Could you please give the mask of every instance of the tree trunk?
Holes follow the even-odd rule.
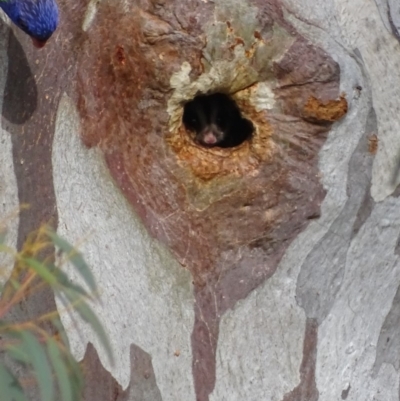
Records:
[[[93,332],[68,314],[61,313],[74,353],[87,369],[84,400],[196,400],[200,401],[235,400],[318,401],[347,400],[399,400],[400,336],[400,275],[399,256],[400,204],[398,200],[399,106],[399,7],[394,0],[321,1],[317,0],[194,0],[60,1],[61,21],[60,28],[42,51],[33,50],[27,37],[3,24],[0,47],[1,57],[9,62],[2,74],[3,106],[1,193],[4,213],[14,207],[17,201],[32,206],[20,214],[16,233],[8,239],[20,246],[28,233],[50,219],[61,235],[78,245],[97,278],[101,302],[93,306],[109,334],[116,361],[111,367]],[[182,123],[183,106],[198,94],[228,93],[254,127],[252,138],[233,148],[206,148],[198,145]],[[26,316],[53,309],[54,299],[47,295],[27,301]]]

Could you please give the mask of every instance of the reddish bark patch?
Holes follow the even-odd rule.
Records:
[[[368,141],[368,150],[371,154],[375,155],[378,149],[379,141],[378,143],[378,138],[376,134],[373,134],[369,136]]]
[[[303,115],[305,119],[315,122],[327,123],[331,123],[337,121],[343,117],[347,112],[348,107],[347,102],[344,96],[341,96],[339,100],[330,100],[326,102],[321,101],[313,96],[311,96],[307,102],[304,107]]]
[[[303,350],[303,358],[300,370],[300,384],[293,390],[284,396],[283,401],[317,401],[319,397],[319,393],[316,387],[315,375],[318,335],[318,325],[315,319],[308,319],[306,325]]]
[[[83,359],[80,363],[84,375],[85,385],[83,393],[83,400],[88,401],[96,400],[119,401],[125,400],[127,391],[123,391],[121,386],[117,382],[102,365],[96,350],[90,342],[87,347],[86,352]]]
[[[271,110],[257,111],[244,95],[238,97],[242,111],[256,125],[252,140],[234,149],[204,149],[193,144],[182,126],[170,133],[167,103],[172,93],[170,78],[186,61],[192,66],[191,79],[196,80],[204,70],[200,62],[204,42],[201,35],[203,23],[213,18],[211,3],[191,2],[195,8],[176,0],[168,3],[168,7],[146,3],[142,8],[134,4],[128,12],[105,2],[99,4],[99,12],[80,53],[78,86],[79,108],[82,117],[84,142],[90,146],[98,145],[103,151],[112,174],[152,235],[170,248],[182,265],[192,273],[195,286],[195,323],[192,335],[193,369],[197,399],[206,401],[215,384],[215,354],[218,340],[219,320],[223,313],[273,274],[283,254],[292,241],[319,212],[325,193],[319,181],[318,153],[326,138],[331,123],[344,115],[346,108],[345,100],[339,98],[339,67],[326,53],[302,39],[283,20],[278,6],[272,1],[258,2],[260,26],[252,36],[266,38],[273,34],[271,18],[294,34],[295,41],[284,57],[274,65],[270,82],[274,88],[276,104]],[[229,58],[231,42],[220,52]],[[249,48],[246,53],[250,59],[255,49]],[[240,39],[235,45],[244,46]],[[227,23],[228,30],[232,30],[232,24]],[[267,72],[259,70],[263,78]],[[254,87],[245,89],[250,94]],[[314,369],[312,364],[303,369]]]
[[[104,400],[105,401],[121,401],[150,399],[153,401],[162,401],[161,395],[157,387],[153,368],[150,355],[135,345],[131,345],[130,356],[132,369],[131,372],[131,379],[128,387],[125,391],[103,366],[93,345],[89,343],[84,357],[80,364],[84,373],[85,385],[83,396],[84,401]]]

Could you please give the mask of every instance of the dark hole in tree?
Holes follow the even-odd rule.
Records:
[[[202,94],[195,97],[184,105],[183,122],[186,129],[194,133],[194,141],[200,145],[207,147],[217,147],[226,148],[235,147],[247,140],[251,138],[254,130],[253,124],[248,120],[242,117],[240,110],[235,101],[228,95],[221,93],[215,93],[207,95]]]

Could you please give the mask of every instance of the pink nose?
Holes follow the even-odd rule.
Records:
[[[217,142],[217,138],[216,137],[213,133],[209,131],[210,132],[205,133],[203,139],[204,143],[210,145],[215,144]]]

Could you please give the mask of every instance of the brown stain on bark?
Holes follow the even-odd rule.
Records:
[[[378,138],[379,137],[375,134],[373,134],[368,137],[368,152],[374,155],[377,153],[379,143]]]
[[[84,375],[85,385],[83,393],[83,401],[96,401],[100,400],[109,401],[141,401],[145,400],[158,401],[162,401],[161,395],[157,387],[154,371],[151,360],[151,356],[135,345],[131,345],[130,353],[131,367],[131,378],[128,386],[125,391],[106,369],[102,365],[96,350],[93,345],[89,342],[84,357],[80,363]]]
[[[348,108],[347,102],[343,94],[338,100],[330,100],[326,102],[320,100],[313,96],[311,96],[307,102],[304,107],[303,115],[306,120],[310,120],[316,122],[327,123],[331,123],[339,120],[345,116],[347,112]]]
[[[107,2],[99,3],[99,11],[80,52],[78,79],[78,103],[83,125],[82,137],[88,146],[98,146],[103,150],[111,173],[151,234],[170,248],[180,263],[192,273],[195,287],[195,322],[192,334],[193,371],[197,400],[206,401],[215,386],[215,356],[218,339],[220,317],[274,273],[283,254],[292,241],[318,213],[325,193],[319,181],[318,153],[326,138],[330,125],[345,109],[345,100],[339,100],[339,67],[326,53],[302,39],[284,20],[277,2],[252,2],[259,7],[259,21],[268,21],[268,29],[255,31],[254,37],[268,38],[271,33],[271,17],[294,35],[295,41],[284,57],[274,64],[274,89],[276,104],[272,110],[256,111],[244,96],[238,98],[246,117],[253,121],[257,130],[252,140],[233,150],[206,150],[193,144],[182,127],[171,133],[168,129],[167,101],[171,95],[170,78],[187,61],[193,66],[190,76],[193,81],[202,73],[201,50],[204,45],[202,27],[213,15],[213,4],[191,1],[194,11],[186,4],[173,0],[166,8],[163,4],[134,3],[128,13]],[[310,376],[315,365],[307,364],[304,368]],[[303,379],[297,392],[306,391],[307,385]],[[316,122],[304,115],[305,109]],[[119,21],[118,29],[114,29],[115,20]],[[309,352],[305,341],[305,355]],[[234,29],[227,23],[228,30]]]
[[[118,383],[102,365],[96,350],[93,345],[89,342],[84,356],[80,364],[82,370],[84,375],[85,385],[82,397],[83,401],[101,400],[108,401],[121,401],[127,399],[128,390],[124,391]]]
[[[305,333],[303,351],[303,358],[300,369],[300,382],[298,386],[289,393],[284,396],[283,401],[317,401],[319,397],[319,393],[316,387],[315,374],[318,337],[318,325],[315,319],[307,319]]]

